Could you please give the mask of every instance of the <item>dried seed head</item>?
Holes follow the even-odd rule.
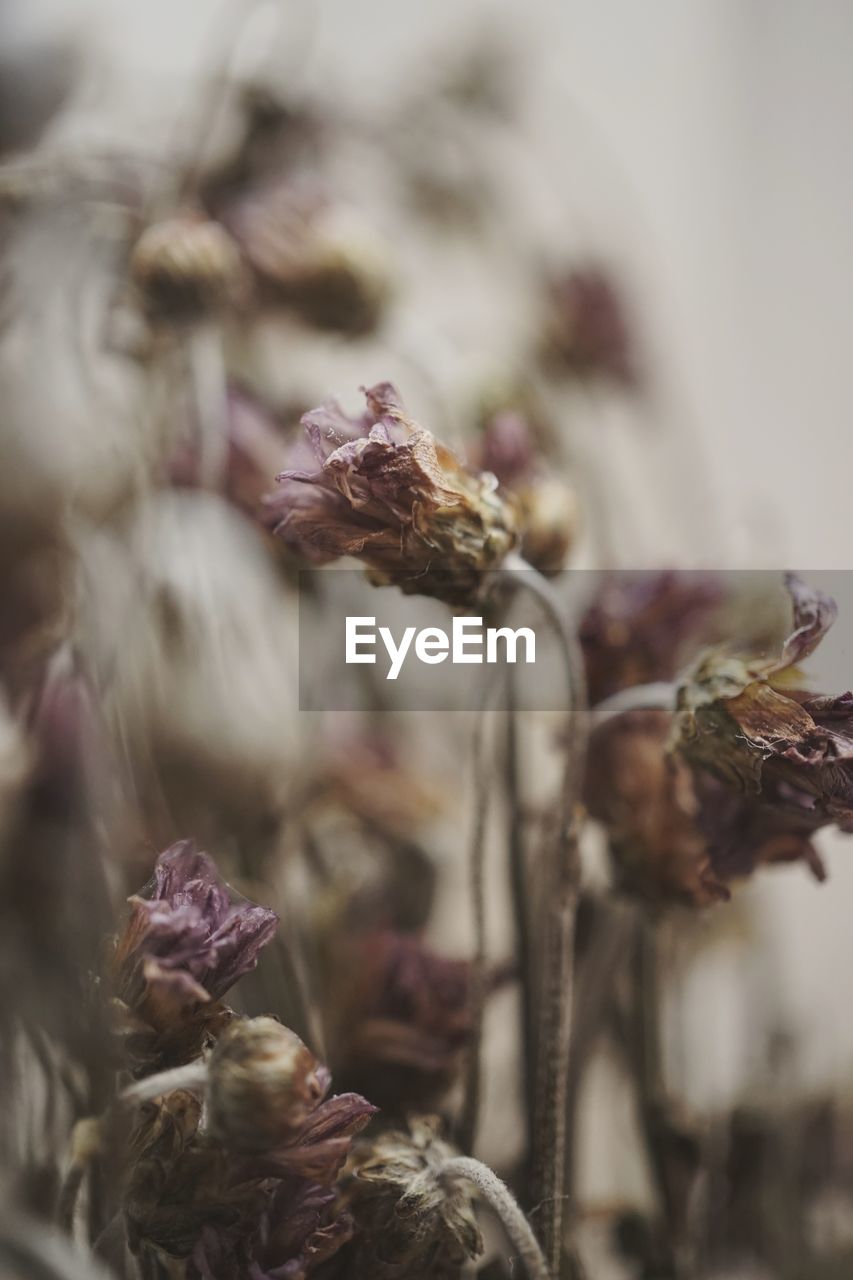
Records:
[[[330,1082],[330,1072],[313,1055],[296,1034],[269,1016],[233,1021],[218,1039],[209,1064],[209,1121],[212,1134],[234,1150],[263,1151],[284,1143],[299,1130],[324,1097]]]
[[[472,1193],[468,1182],[446,1169],[447,1162],[456,1152],[438,1136],[439,1121],[431,1117],[416,1117],[409,1121],[409,1131],[388,1131],[355,1147],[346,1172],[343,1199],[356,1221],[358,1232],[354,1245],[357,1275],[382,1277],[404,1275],[413,1279],[449,1280],[458,1276],[461,1267],[481,1254],[484,1245],[474,1212]]]
[[[238,245],[223,226],[201,214],[188,213],[155,223],[145,229],[132,250],[130,261],[131,277],[142,295],[147,310],[154,316],[169,319],[188,319],[211,309],[238,301],[245,284],[244,268]]]

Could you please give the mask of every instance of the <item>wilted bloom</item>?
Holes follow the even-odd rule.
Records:
[[[279,478],[283,485],[272,506],[282,516],[276,532],[321,564],[348,554],[364,560],[373,583],[398,585],[405,593],[437,596],[452,604],[469,603],[482,588],[485,572],[498,567],[517,540],[517,522],[514,508],[498,494],[494,476],[467,471],[453,454],[408,418],[396,389],[387,382],[366,390],[367,412],[359,419],[348,418],[335,403],[303,416],[315,458],[312,469],[287,469]]]
[[[230,1014],[220,1001],[238,979],[255,967],[260,950],[271,938],[279,920],[275,912],[236,896],[221,879],[210,856],[197,850],[190,839],[171,846],[158,858],[154,876],[144,895],[131,897],[131,915],[116,945],[114,962],[118,994],[128,1016],[127,1045],[133,1063],[140,1071],[186,1062],[199,1054],[209,1034],[224,1025]]]
[[[475,1217],[471,1189],[463,1179],[446,1171],[445,1164],[456,1152],[438,1136],[438,1120],[419,1116],[410,1120],[408,1131],[388,1131],[356,1145],[348,1167],[343,1198],[359,1229],[351,1247],[353,1277],[409,1277],[413,1280],[455,1280],[463,1267],[483,1252],[483,1240]]]
[[[296,1034],[269,1016],[235,1020],[221,1034],[209,1060],[208,1116],[212,1134],[232,1149],[247,1152],[274,1152],[293,1172],[309,1173],[314,1181],[330,1183],[345,1156],[351,1135],[361,1129],[377,1109],[356,1094],[339,1095],[324,1102],[332,1079],[329,1069],[317,1060]]]
[[[606,573],[601,588],[583,615],[578,634],[583,649],[589,698],[592,705],[625,688],[649,682],[671,680],[678,674],[679,664],[696,653],[698,646],[709,639],[708,624],[722,597],[722,585],[711,573],[666,572]]]
[[[223,211],[223,217],[263,285],[267,297],[292,309],[306,322],[321,329],[360,334],[372,331],[379,321],[391,292],[386,252],[354,215],[331,204],[317,188],[302,188],[289,181],[278,186],[255,191]]]
[[[206,1121],[202,1127],[202,1105],[193,1095],[177,1091],[144,1108],[132,1136],[132,1171],[124,1200],[131,1242],[137,1250],[152,1248],[189,1261],[187,1274],[193,1277],[243,1276],[246,1280],[291,1280],[307,1274],[351,1236],[351,1220],[339,1210],[333,1184],[350,1151],[353,1136],[362,1130],[377,1109],[356,1094],[327,1097],[331,1075],[290,1030],[270,1018],[235,1020],[223,1033],[209,1058]]]
[[[586,797],[591,813],[605,823],[623,884],[651,898],[673,898],[701,905],[728,894],[726,882],[749,875],[760,865],[803,860],[819,880],[826,874],[810,838],[817,829],[834,821],[844,829],[853,827],[849,760],[853,751],[852,698],[813,698],[797,690],[796,663],[813,650],[835,617],[834,602],[790,576],[788,582],[794,605],[794,630],[778,657],[747,660],[716,650],[703,657],[680,689],[677,715],[661,710],[639,710],[612,720],[593,739],[587,767]]]
[[[548,286],[548,316],[545,335],[545,353],[550,362],[559,369],[574,376],[604,378],[630,388],[638,382],[637,357],[622,298],[610,274],[595,264],[572,269],[556,276]]]
[[[496,476],[503,490],[513,495],[517,506],[521,538],[521,553],[531,566],[545,573],[561,569],[578,534],[579,518],[577,495],[570,483],[547,468],[534,443],[531,426],[523,411],[512,407],[499,410],[485,422],[476,453],[478,466]]]
[[[130,273],[148,311],[157,316],[179,319],[193,317],[210,309],[240,300],[245,284],[245,273],[239,247],[226,229],[200,212],[191,211],[152,224],[143,231],[131,252]]]
[[[853,693],[818,697],[803,690],[799,662],[813,652],[837,616],[835,601],[789,574],[785,580],[792,600],[794,629],[777,657],[744,659],[718,650],[703,657],[679,688],[674,747],[693,764],[705,767],[740,792],[758,798],[786,815],[793,826],[807,833],[831,822],[853,831]]]
[[[605,823],[621,889],[653,902],[678,902],[694,906],[706,906],[729,897],[728,882],[751,874],[759,865],[804,860],[818,879],[823,877],[823,866],[807,835],[785,815],[734,790],[705,769],[695,768],[669,748],[673,717],[665,710],[645,709],[622,715],[594,736],[590,747],[584,796],[591,815]]]
[[[399,1111],[416,1106],[432,1106],[451,1085],[457,1073],[471,1032],[471,967],[468,961],[450,959],[433,953],[415,936],[389,932],[371,934],[342,947],[335,961],[330,989],[334,994],[332,1058],[336,1074],[354,1087],[366,1089],[381,1107]]]
[[[340,1208],[337,1192],[296,1178],[280,1182],[263,1212],[258,1230],[248,1240],[211,1227],[204,1229],[189,1261],[187,1272],[188,1280],[221,1280],[226,1276],[238,1280],[303,1280],[337,1252],[353,1235],[352,1217]]]
[[[236,1241],[253,1233],[268,1198],[261,1175],[247,1176],[247,1171],[237,1169],[223,1148],[209,1142],[200,1133],[201,1101],[191,1094],[179,1090],[143,1107],[129,1141],[128,1180],[122,1197],[129,1245],[135,1253],[150,1251],[184,1259],[191,1254],[204,1230],[220,1230]]]

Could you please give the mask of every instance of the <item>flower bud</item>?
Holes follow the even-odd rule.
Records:
[[[133,249],[130,260],[131,275],[150,313],[167,318],[188,318],[218,306],[233,302],[239,298],[245,279],[241,254],[235,241],[222,225],[199,214],[187,213],[152,224],[145,229]]]
[[[211,1132],[230,1148],[247,1152],[268,1150],[287,1141],[305,1122],[321,1101],[329,1087],[330,1073],[315,1057],[296,1034],[271,1017],[234,1020],[219,1038],[209,1062],[209,1120]]]

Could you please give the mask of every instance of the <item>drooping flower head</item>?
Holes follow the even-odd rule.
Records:
[[[170,847],[159,856],[153,878],[143,895],[130,898],[131,914],[116,947],[114,962],[118,994],[131,1019],[127,1045],[132,1060],[139,1069],[163,1067],[189,1060],[200,1052],[208,1034],[227,1021],[228,1011],[220,1001],[238,979],[255,967],[261,949],[271,938],[279,921],[276,913],[239,897],[222,881],[211,858],[186,839]]]
[[[248,1153],[268,1153],[270,1160],[279,1167],[328,1186],[333,1181],[349,1149],[349,1139],[366,1124],[377,1109],[358,1094],[348,1093],[326,1099],[331,1082],[331,1071],[315,1057],[296,1034],[270,1017],[234,1020],[220,1036],[210,1058],[208,1099],[211,1133],[232,1150]]]
[[[853,831],[853,693],[845,692],[837,696],[816,696],[806,691],[799,663],[813,652],[838,615],[834,600],[789,574],[785,580],[793,605],[793,629],[777,657],[744,658],[716,650],[701,659],[679,688],[673,745],[692,764],[705,767],[740,792],[771,804],[808,832],[830,823]]]
[[[787,583],[794,607],[794,629],[776,657],[744,658],[718,648],[704,655],[680,686],[675,717],[665,710],[638,710],[613,720],[592,740],[584,792],[591,813],[606,825],[622,884],[645,897],[703,905],[729,896],[728,883],[771,863],[804,861],[818,880],[826,874],[811,838],[819,828],[835,821],[843,830],[853,827],[853,697],[816,698],[801,691],[797,663],[813,651],[835,616],[834,602],[790,576]]]
[[[446,1161],[456,1153],[438,1135],[439,1124],[434,1118],[420,1116],[410,1119],[407,1131],[388,1131],[356,1145],[348,1167],[343,1200],[356,1221],[358,1232],[352,1246],[352,1274],[357,1277],[389,1278],[404,1275],[414,1280],[457,1280],[463,1267],[483,1252],[483,1240],[474,1214],[472,1191],[465,1181],[445,1170]]]
[[[291,468],[280,475],[281,488],[271,504],[281,517],[276,532],[319,564],[347,555],[363,560],[373,583],[398,585],[405,593],[431,595],[453,604],[470,602],[483,587],[484,573],[498,567],[517,541],[517,519],[512,505],[497,493],[497,482],[493,475],[472,473],[427,430],[409,420],[395,387],[386,382],[366,390],[367,412],[359,418],[348,418],[334,402],[302,417],[315,456],[312,468]]]
[[[415,936],[387,931],[369,934],[342,948],[333,971],[336,1008],[333,1012],[333,1062],[337,1074],[355,1087],[368,1088],[381,1107],[399,1111],[435,1104],[454,1081],[471,1032],[471,966],[467,961],[450,959],[432,952]]]

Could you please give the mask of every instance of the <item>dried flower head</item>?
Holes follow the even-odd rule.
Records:
[[[366,1089],[383,1109],[399,1111],[434,1105],[455,1080],[471,1031],[471,966],[467,961],[447,959],[430,951],[416,936],[389,932],[373,933],[341,949],[333,970],[335,999],[332,1058],[336,1074],[353,1087]]]
[[[438,1136],[438,1120],[418,1116],[409,1121],[408,1131],[388,1131],[356,1145],[348,1166],[343,1198],[359,1229],[352,1246],[354,1277],[409,1277],[413,1280],[455,1280],[464,1266],[483,1252],[483,1241],[474,1212],[471,1188],[463,1179],[444,1168],[455,1151]]]
[[[178,1064],[198,1056],[208,1036],[226,1023],[230,1013],[220,1001],[238,979],[255,967],[261,949],[271,938],[279,920],[275,912],[237,897],[221,879],[210,856],[197,850],[190,839],[176,843],[159,856],[153,879],[143,895],[130,898],[131,914],[115,948],[114,965],[118,995],[127,1015],[127,1046],[134,1067],[140,1071]]]
[[[188,212],[152,224],[143,231],[133,248],[130,259],[130,273],[148,311],[158,317],[178,319],[190,318],[222,305],[237,302],[243,294],[246,280],[244,267],[238,245],[223,226],[200,213]]]
[[[742,793],[763,800],[805,833],[832,822],[853,831],[853,693],[817,697],[803,690],[798,664],[814,651],[838,614],[834,601],[789,573],[785,581],[793,604],[793,630],[777,656],[770,658],[742,658],[717,650],[702,658],[679,688],[673,745],[691,763],[705,768]]]
[[[777,657],[744,659],[717,649],[701,658],[680,688],[677,714],[643,709],[618,718],[594,738],[588,762],[585,793],[591,813],[605,823],[623,884],[647,896],[702,905],[728,895],[727,883],[771,863],[804,861],[818,880],[826,874],[811,838],[817,829],[834,821],[844,829],[853,829],[853,790],[850,767],[853,738],[853,699],[846,693],[837,698],[815,698],[800,691],[796,663],[813,651],[835,617],[835,603],[789,575],[788,584],[794,607],[794,628]],[[657,668],[648,672],[640,645],[634,673],[645,679],[662,674]],[[620,678],[626,673],[624,660],[612,668]],[[657,652],[669,657],[665,641]],[[692,599],[701,612],[701,595]],[[597,626],[596,639],[607,632]]]
[[[211,1133],[233,1151],[272,1153],[271,1160],[278,1166],[328,1186],[348,1152],[350,1137],[364,1127],[377,1109],[357,1094],[338,1095],[324,1102],[331,1082],[331,1073],[291,1030],[270,1017],[234,1020],[219,1038],[209,1061],[209,1120]]]
[[[229,1146],[249,1150],[267,1150],[290,1137],[301,1127],[328,1090],[331,1076],[295,1033],[271,1017],[234,1020],[220,1036],[209,1060],[209,1087],[208,1096],[211,1132]]]
[[[316,190],[300,190],[290,182],[250,194],[223,214],[270,299],[295,311],[304,321],[320,329],[357,334],[370,333],[380,321],[392,289],[385,252],[353,213],[334,207]]]
[[[520,409],[508,407],[498,411],[486,421],[476,454],[479,467],[497,476],[503,491],[512,495],[516,503],[521,534],[521,553],[531,566],[543,572],[553,572],[562,568],[578,534],[579,512],[577,494],[570,482],[548,470],[534,443],[534,433],[527,415]]]
[[[622,298],[609,272],[597,265],[587,265],[570,270],[554,278],[548,288],[548,316],[545,335],[545,354],[550,363],[563,372],[581,378],[599,377],[629,388],[635,387],[639,379],[636,353]]]
[[[366,390],[368,410],[360,419],[349,419],[334,403],[303,416],[315,457],[314,469],[289,469],[279,477],[283,487],[272,503],[281,518],[276,532],[320,563],[350,554],[366,562],[370,579],[378,585],[395,584],[408,594],[434,595],[452,604],[468,603],[482,590],[485,572],[498,567],[517,540],[517,520],[513,506],[498,494],[494,476],[468,472],[453,454],[407,417],[397,391],[387,382]]]
[[[818,879],[823,879],[823,866],[807,835],[788,816],[735,790],[705,769],[695,768],[669,748],[673,717],[666,711],[649,709],[625,714],[593,738],[587,766],[585,799],[592,816],[605,823],[621,889],[655,903],[678,902],[693,906],[706,906],[729,897],[728,882],[752,874],[760,865],[803,860]]]
[[[339,1210],[334,1184],[353,1141],[377,1109],[355,1094],[326,1098],[331,1076],[292,1032],[268,1017],[232,1022],[209,1058],[206,1121],[202,1127],[202,1104],[192,1094],[176,1091],[143,1108],[131,1138],[131,1172],[124,1201],[132,1247],[188,1259],[188,1276],[280,1280],[306,1275],[350,1238],[352,1220]]]

